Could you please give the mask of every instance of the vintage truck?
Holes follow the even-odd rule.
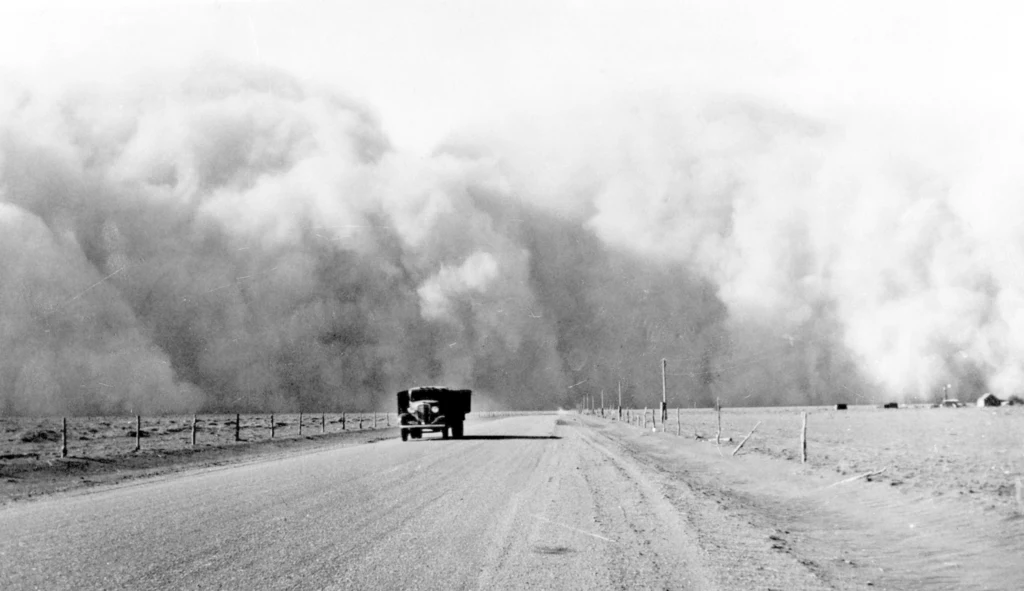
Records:
[[[444,439],[448,438],[450,432],[453,438],[462,438],[465,415],[471,411],[471,390],[436,387],[418,387],[398,392],[397,402],[402,441],[421,438],[424,432],[441,432]]]

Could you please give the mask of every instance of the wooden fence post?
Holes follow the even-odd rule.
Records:
[[[802,412],[802,417],[801,440],[801,463],[806,463],[807,459],[807,443],[806,439],[807,423],[807,412]]]
[[[720,398],[716,398],[717,429],[716,436],[716,445],[720,445],[721,429],[721,413]]]
[[[66,417],[62,417],[62,435],[60,455],[61,458],[67,458],[67,424]]]
[[[194,413],[191,428],[191,445],[193,448],[196,444],[197,426],[197,415]]]
[[[677,409],[677,436],[681,436],[681,410],[678,406]]]
[[[758,421],[750,432],[738,445],[733,451],[731,455],[735,456],[737,453],[743,446],[746,442],[752,435],[757,428],[761,423],[761,421]]]
[[[141,415],[137,415],[136,428],[136,444],[135,451],[140,451],[141,447]]]
[[[662,358],[662,376],[663,396],[660,408],[663,430],[665,430],[665,424],[668,420],[667,399],[667,359]],[[652,422],[656,423],[652,414]]]
[[[342,431],[346,431],[346,415],[344,411],[341,416],[341,425]]]
[[[271,438],[273,439],[275,436],[276,426],[274,414],[270,414],[271,432]]]
[[[302,424],[303,416],[302,412],[299,413],[298,424],[298,435],[301,436],[302,434]]]
[[[643,429],[646,430],[647,409],[647,407],[644,408],[643,417]]]
[[[238,442],[240,441],[240,414],[236,413],[235,434],[235,441]]]
[[[325,413],[322,413],[321,418],[321,432],[322,434],[326,433]]]

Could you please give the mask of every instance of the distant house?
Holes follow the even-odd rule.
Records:
[[[1001,406],[1001,400],[992,393],[986,393],[977,399],[977,406],[981,407],[990,406]]]

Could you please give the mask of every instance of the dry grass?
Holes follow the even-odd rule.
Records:
[[[112,458],[135,450],[136,417],[113,416],[109,417],[77,417],[68,419],[68,455],[72,457],[97,459]],[[27,457],[59,457],[62,424],[59,417],[35,418],[0,418],[0,460]],[[148,451],[171,451],[191,447],[192,416],[166,416],[162,417],[142,417],[141,448]],[[396,415],[361,413],[324,415],[323,430],[320,414],[302,416],[303,437],[334,432],[373,429],[375,415],[378,428],[396,425]],[[196,447],[235,445],[235,415],[202,415],[198,417]],[[241,443],[262,441],[271,439],[270,415],[241,415],[239,434]],[[299,437],[299,414],[274,415],[274,438]]]
[[[303,415],[301,438],[298,427],[299,414],[274,415],[275,431],[271,439],[270,415],[241,415],[239,441],[235,441],[235,415],[202,415],[198,417],[196,445],[191,446],[192,416],[143,417],[139,451],[136,451],[136,417],[68,417],[67,458],[60,457],[62,418],[0,418],[0,503],[55,492],[166,473],[188,467],[219,465],[267,454],[328,445],[365,443],[396,435],[396,430],[387,428],[396,424],[396,414],[377,413],[375,430],[373,413],[323,415]]]

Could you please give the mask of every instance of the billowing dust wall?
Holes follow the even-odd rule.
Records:
[[[672,404],[795,404],[928,396],[938,383],[1010,389],[1020,384],[1017,277],[1009,272],[1020,242],[993,215],[972,216],[951,173],[871,152],[872,145],[852,132],[763,106],[737,102],[624,108],[501,132],[463,133],[426,158],[391,148],[374,115],[364,105],[278,72],[215,63],[111,90],[5,88],[0,95],[0,411],[7,413],[77,413],[390,408],[392,392],[418,384],[474,388],[478,401],[511,409],[570,406],[604,389],[610,401],[621,378],[627,405],[660,401],[660,359],[669,358]]]

